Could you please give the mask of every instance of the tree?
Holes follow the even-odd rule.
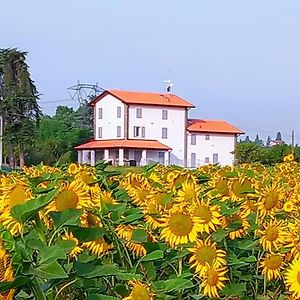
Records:
[[[30,151],[26,161],[27,164],[37,164],[41,162],[52,165],[58,162],[69,162],[74,161],[78,158],[74,147],[84,142],[92,136],[92,127],[89,125],[93,123],[92,119],[89,124],[86,119],[91,118],[87,113],[88,109],[81,107],[76,111],[71,108],[63,106],[57,106],[56,113],[53,117],[47,116],[43,116],[40,121],[40,125],[38,129],[36,145]]]
[[[262,140],[260,139],[258,134],[257,134],[254,142],[255,144],[260,146],[264,146],[264,144]]]
[[[266,146],[269,147],[271,146],[271,137],[269,136],[267,137]]]
[[[4,128],[4,141],[7,145],[9,156],[9,164],[13,167],[16,165],[17,155],[19,156],[19,161],[20,167],[24,167],[25,157],[25,151],[27,146],[33,144],[35,139],[38,123],[41,116],[41,111],[37,102],[39,97],[36,87],[30,76],[28,65],[26,63],[26,57],[27,53],[19,51],[16,49],[0,49],[0,112],[3,118]]]
[[[251,142],[252,143],[248,143],[242,142],[244,143],[238,143],[236,146],[235,154],[237,162],[240,164],[246,163],[250,163],[261,162],[264,158],[264,151],[262,147]]]
[[[277,131],[276,138],[277,141],[281,141],[282,139],[281,134],[282,133],[278,132]]]

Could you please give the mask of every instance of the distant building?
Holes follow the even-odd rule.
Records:
[[[188,111],[195,106],[187,101],[175,95],[167,94],[137,92],[114,90],[106,90],[89,103],[94,107],[94,137],[89,141],[76,147],[78,154],[78,162],[94,165],[96,160],[105,160],[117,165],[144,165],[151,162],[158,162],[165,165],[174,164],[189,167],[195,167],[209,163],[225,165],[232,165],[234,161],[234,150],[237,136],[244,132],[224,121],[218,121],[195,119],[188,119]]]

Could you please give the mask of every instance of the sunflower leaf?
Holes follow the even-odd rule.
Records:
[[[102,238],[104,235],[108,235],[108,231],[104,228],[93,228],[83,227],[79,227],[75,226],[77,227],[69,227],[69,228],[77,239],[81,242],[85,242],[92,241]]]
[[[26,203],[17,205],[12,208],[12,216],[16,219],[21,223],[24,223],[31,218],[36,215],[37,212],[51,202],[57,194],[59,190],[52,190],[46,194],[38,197],[34,199],[27,201]]]
[[[13,281],[9,282],[0,282],[0,291],[1,293],[9,290],[13,288],[15,288],[20,287],[25,285],[30,281],[30,277],[26,276],[17,276]]]
[[[82,210],[74,209],[68,209],[61,212],[50,212],[49,214],[53,221],[56,228],[59,228],[65,226],[71,226],[78,225],[79,223],[79,218],[82,214],[83,211]]]
[[[152,252],[141,258],[140,261],[145,262],[161,259],[162,259],[164,255],[162,250],[156,250]]]

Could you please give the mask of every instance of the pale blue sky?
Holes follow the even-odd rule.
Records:
[[[153,0],[149,1],[137,0],[116,1],[112,0],[60,0],[0,0],[1,15],[0,22],[0,48],[15,47],[29,52],[28,59],[32,76],[42,96],[40,103],[46,113],[53,113],[56,105],[73,105],[66,88],[78,82],[96,83],[105,88],[110,88],[161,92],[164,86],[162,81],[170,77],[174,83],[174,92],[198,106],[190,113],[192,117],[226,120],[240,128],[253,137],[258,132],[265,141],[268,135],[275,137],[276,132],[281,130],[283,137],[289,142],[291,129],[296,129],[296,140],[300,143],[300,124],[299,120],[300,106],[300,0],[294,0]]]

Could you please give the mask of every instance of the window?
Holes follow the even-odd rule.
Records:
[[[102,108],[99,108],[98,111],[98,118],[101,119],[103,118],[103,112]]]
[[[98,130],[98,138],[102,138],[102,127],[99,127]]]
[[[162,110],[162,119],[166,120],[167,118],[168,120],[168,110]]]
[[[136,118],[142,118],[142,109],[141,108],[137,108],[136,111]]]
[[[162,128],[162,137],[163,139],[167,139],[167,128]]]
[[[219,163],[218,158],[218,154],[213,154],[213,164],[218,164]]]
[[[208,164],[209,162],[209,157],[205,157],[205,163]]]
[[[191,167],[194,168],[196,167],[196,153],[191,153]]]
[[[117,126],[117,137],[121,137],[121,126]]]
[[[165,153],[163,152],[158,152],[159,163],[163,165],[164,163],[164,157]]]
[[[142,137],[145,138],[145,127],[142,127]]]
[[[121,118],[121,107],[117,107],[117,118]]]
[[[205,135],[205,140],[210,140],[210,135],[206,134],[208,135]]]
[[[133,133],[134,137],[143,137],[144,139],[145,135],[145,127],[135,126],[134,127],[134,135]]]
[[[196,145],[196,134],[191,134],[191,145]]]

